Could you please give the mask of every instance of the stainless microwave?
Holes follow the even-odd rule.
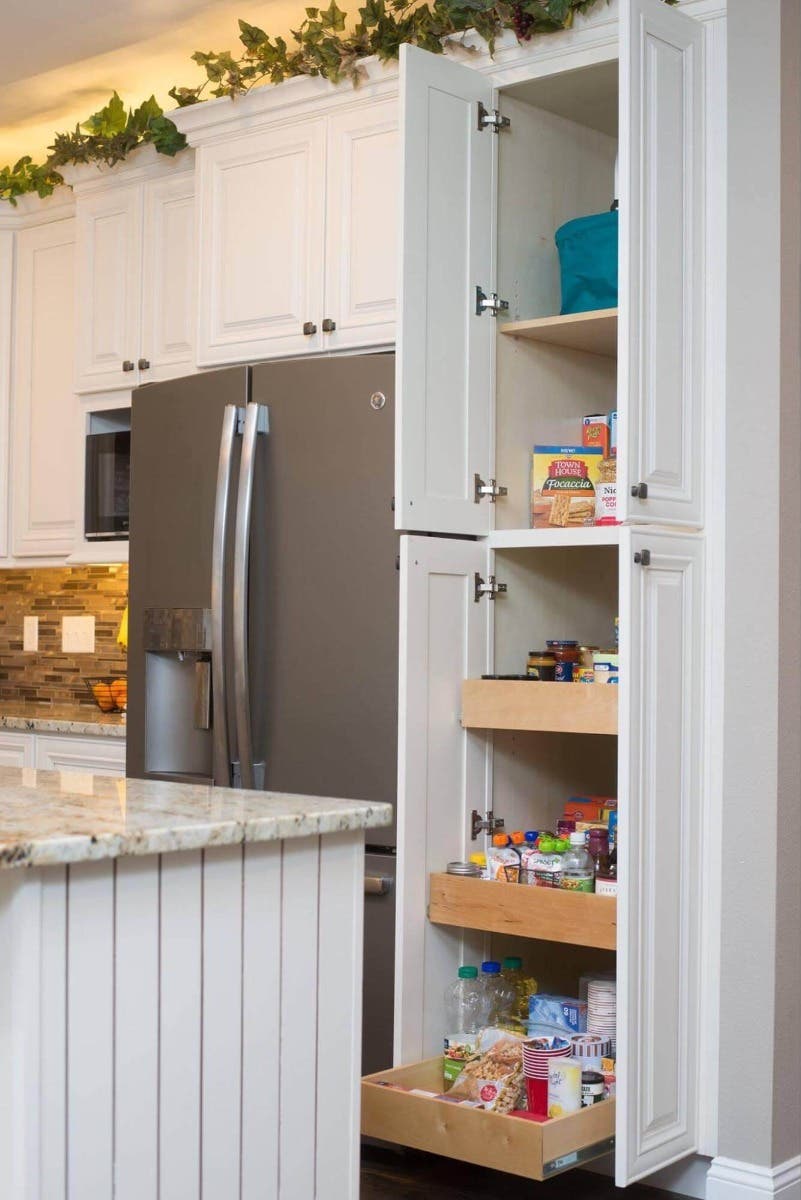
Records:
[[[130,430],[90,433],[86,436],[85,499],[85,537],[89,540],[127,540],[129,536],[130,452]]]

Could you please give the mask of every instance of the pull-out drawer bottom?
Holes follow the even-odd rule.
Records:
[[[437,1058],[367,1076],[362,1081],[362,1135],[542,1181],[614,1149],[615,1100],[609,1100],[581,1111],[542,1123],[466,1107],[399,1089],[418,1089],[435,1093],[442,1089],[442,1058]]]

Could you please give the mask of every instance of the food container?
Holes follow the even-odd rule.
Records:
[[[482,875],[482,868],[478,863],[459,861],[452,861],[447,864],[446,873],[455,875],[480,878]]]
[[[579,647],[579,662],[582,667],[592,669],[594,665],[594,653],[599,650],[599,646],[585,646],[583,645]]]
[[[606,1099],[604,1076],[599,1070],[592,1068],[587,1068],[581,1071],[581,1107],[589,1107]],[[549,1116],[550,1112],[550,1100],[549,1102]]]
[[[577,668],[575,663],[566,661],[556,663],[554,680],[557,682],[573,682],[574,676],[574,672]]]
[[[548,1064],[548,1118],[555,1118],[570,1113],[579,1111],[583,1105],[584,1099],[583,1071],[581,1062],[569,1057],[551,1059]],[[603,1089],[603,1077],[599,1076]]]
[[[586,667],[580,666],[574,667],[573,678],[573,682],[586,683],[595,683],[594,667]]]
[[[547,653],[552,654],[557,663],[564,662],[579,663],[581,658],[578,641],[556,640],[547,640]]]
[[[127,711],[127,680],[125,676],[111,677],[92,677],[84,681],[87,688],[98,708],[104,713],[121,712]]]
[[[529,650],[527,661],[527,676],[540,681],[554,681],[555,677],[556,658],[550,651],[542,650]]]

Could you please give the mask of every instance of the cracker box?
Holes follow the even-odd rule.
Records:
[[[617,456],[617,424],[618,414],[616,409],[608,414],[610,439],[610,456],[616,458]]]
[[[586,416],[582,418],[582,441],[583,447],[592,449],[600,448],[604,458],[609,457],[610,433],[610,414],[603,413]]]
[[[596,517],[596,503],[595,488],[598,481],[603,452],[600,447],[554,446],[534,445],[532,457],[530,518],[532,528],[561,528],[594,525]]]

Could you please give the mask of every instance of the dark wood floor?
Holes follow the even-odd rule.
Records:
[[[370,1147],[363,1150],[361,1200],[490,1200],[593,1200],[666,1200],[677,1200],[676,1194],[636,1185],[619,1192],[606,1177],[584,1171],[570,1171],[545,1183],[539,1183],[411,1151],[396,1152]]]

